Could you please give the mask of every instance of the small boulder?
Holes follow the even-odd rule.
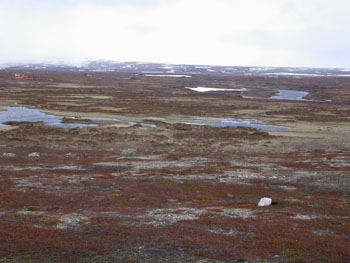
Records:
[[[272,204],[272,199],[270,198],[264,197],[263,199],[262,197],[257,205],[258,207],[269,206]]]
[[[29,153],[28,156],[29,157],[31,158],[40,157],[40,153],[36,152],[32,152],[34,153]]]

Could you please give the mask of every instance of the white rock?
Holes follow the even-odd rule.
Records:
[[[271,205],[272,201],[272,200],[271,198],[263,197],[265,198],[261,198],[257,206],[267,206]]]
[[[36,152],[35,152],[28,154],[28,157],[32,158],[36,157],[40,157],[40,153]]]

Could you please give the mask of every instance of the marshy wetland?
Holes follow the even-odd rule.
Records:
[[[0,143],[0,262],[245,262],[350,262],[350,79],[338,77],[297,78],[214,75],[193,75],[189,77],[175,77],[95,72],[86,78],[81,72],[57,71],[38,71],[36,81],[13,80],[10,71],[3,70],[0,74]],[[301,91],[296,99],[276,98],[278,90]],[[266,207],[256,207],[261,197],[270,197],[277,204]],[[200,92],[185,87],[210,87],[214,89]],[[18,110],[22,118],[6,115]]]

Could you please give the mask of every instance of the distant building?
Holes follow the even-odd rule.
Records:
[[[29,80],[37,80],[37,77],[33,75],[28,75],[28,76],[24,74],[20,73],[13,73],[11,74],[13,79]]]
[[[24,79],[24,74],[14,73],[11,74],[13,79]]]

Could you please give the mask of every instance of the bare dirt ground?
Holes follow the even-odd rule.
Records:
[[[97,127],[67,128],[48,126],[40,122],[31,123],[21,122],[0,128],[0,262],[350,262],[350,80],[345,78],[272,78],[213,76],[195,76],[187,78],[148,77],[134,74],[96,73],[89,77],[73,72],[37,72],[38,81],[13,81],[9,72],[0,72],[0,106],[21,106],[34,107],[48,113],[64,116],[66,122],[96,123]],[[244,127],[215,127],[185,124],[192,116],[259,119],[267,124],[286,126],[290,129],[275,131],[260,130]],[[294,101],[270,99],[276,89],[286,89],[310,92],[306,101]],[[215,92],[201,93],[183,88],[198,86],[221,88],[247,88],[246,92]],[[69,117],[115,117],[123,122],[84,120]],[[261,197],[271,197],[277,204],[262,208],[256,206]]]

